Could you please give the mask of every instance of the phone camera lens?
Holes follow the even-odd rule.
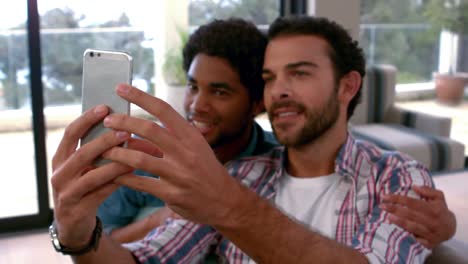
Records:
[[[90,57],[94,57],[94,52],[90,52]]]

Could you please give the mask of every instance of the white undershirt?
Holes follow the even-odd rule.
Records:
[[[338,217],[336,211],[340,208],[335,208],[339,197],[338,187],[339,181],[339,175],[334,173],[329,175],[311,178],[302,178],[294,177],[286,173],[283,174],[278,182],[277,191],[275,199],[275,203],[279,209],[292,218],[297,220],[312,229],[331,239],[335,239],[336,228]]]

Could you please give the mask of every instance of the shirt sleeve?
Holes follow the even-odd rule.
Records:
[[[103,224],[103,229],[105,233],[109,234],[113,230],[120,227],[125,226],[132,222],[135,216],[138,214],[139,210],[143,205],[143,200],[137,192],[129,188],[125,187],[120,187],[114,192],[99,206],[98,210],[97,215],[101,220]]]
[[[122,245],[130,250],[140,263],[148,264],[163,263],[202,263],[210,251],[211,246],[215,244],[220,235],[211,227],[204,225],[196,224],[187,220],[181,219],[167,219],[166,224],[155,229],[151,232],[142,240]]]
[[[103,224],[103,229],[105,233],[110,234],[113,230],[127,225],[131,223],[144,212],[146,208],[152,208],[153,212],[155,208],[164,206],[164,202],[158,198],[146,193],[140,192],[124,186],[122,186],[109,196],[98,208],[97,214],[100,218]],[[150,177],[157,177],[139,170],[135,170],[135,175]]]
[[[414,162],[408,162],[402,166],[393,170],[385,170],[378,180],[377,187],[374,193],[369,191],[369,196],[374,195],[373,204],[365,222],[359,226],[359,229],[352,242],[353,247],[359,251],[367,257],[370,263],[423,263],[431,251],[418,242],[412,234],[397,226],[387,221],[388,213],[379,208],[382,196],[390,193],[403,195],[420,198],[411,188],[412,185],[418,185],[433,186],[432,181],[426,169]]]

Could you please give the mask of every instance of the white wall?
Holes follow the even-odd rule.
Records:
[[[322,17],[326,17],[338,23],[348,30],[353,38],[354,40],[359,40],[360,10],[360,0],[308,0],[307,5],[307,14],[310,15]]]

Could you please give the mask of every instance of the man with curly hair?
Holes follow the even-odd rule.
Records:
[[[265,48],[267,43],[266,37],[251,23],[244,20],[231,18],[227,20],[216,20],[200,27],[191,35],[183,50],[183,65],[188,80],[184,103],[186,118],[192,125],[198,129],[212,148],[220,162],[225,163],[233,159],[261,154],[268,151],[277,144],[271,132],[266,132],[254,121],[254,117],[263,111],[263,82],[261,75]],[[98,215],[102,221],[105,232],[110,234],[116,240],[120,242],[131,242],[142,238],[154,228],[163,224],[168,217],[176,217],[169,208],[164,207],[164,202],[148,193],[144,193],[125,187],[121,187],[108,198],[98,209]],[[137,174],[148,175],[140,170]]]

